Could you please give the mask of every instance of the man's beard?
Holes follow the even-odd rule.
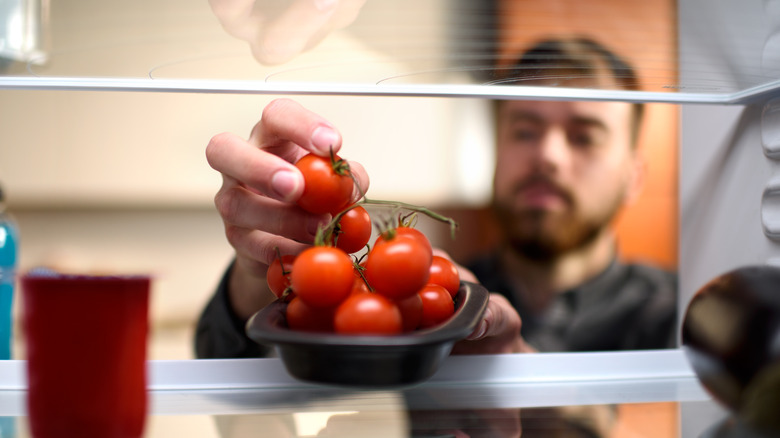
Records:
[[[561,195],[565,202],[566,208],[562,211],[553,212],[537,209],[520,210],[494,199],[491,206],[505,233],[506,241],[513,250],[526,258],[542,263],[552,262],[563,255],[585,247],[592,243],[610,224],[620,208],[622,196],[615,196],[603,211],[590,217],[583,217],[573,196],[561,188]]]

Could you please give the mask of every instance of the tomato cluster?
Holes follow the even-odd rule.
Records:
[[[334,215],[333,222],[319,231],[314,245],[296,255],[281,255],[269,266],[267,274],[268,286],[275,295],[287,302],[286,319],[289,328],[296,330],[350,334],[391,335],[436,326],[451,317],[454,312],[454,300],[460,285],[458,269],[450,260],[433,254],[430,242],[424,234],[401,219],[395,224],[382,226],[373,246],[369,244],[373,229],[372,219],[362,204],[371,204],[367,198],[356,204],[350,204],[354,183],[345,162],[333,154],[329,159],[307,155],[296,164],[304,175],[304,194],[298,206],[313,213],[330,213]],[[358,259],[357,252],[367,249]]]

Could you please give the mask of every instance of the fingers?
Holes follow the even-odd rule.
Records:
[[[310,245],[297,242],[286,238],[259,230],[255,230],[230,226],[225,226],[225,233],[228,241],[235,250],[238,257],[244,260],[245,265],[255,274],[259,276],[264,276],[268,266],[276,258],[277,250],[282,254],[297,254]]]
[[[215,0],[209,0],[212,10],[227,33],[248,43],[255,59],[262,64],[269,65],[280,64],[315,46],[333,30],[346,26],[355,20],[365,0]]]
[[[519,337],[519,333],[521,326],[521,321],[519,316],[511,304],[504,296],[491,292],[487,308],[484,314],[482,323],[477,328],[467,339],[472,340],[479,340],[488,337],[502,336],[516,333]]]
[[[206,155],[210,166],[224,175],[244,185],[250,190],[283,202],[293,202],[301,196],[304,183],[301,173],[293,164],[308,151],[327,157],[332,147],[334,152],[341,148],[341,135],[324,118],[306,109],[296,102],[288,99],[277,99],[268,105],[263,112],[262,118],[253,129],[248,141],[233,134],[225,133],[214,136],[210,141],[206,149]],[[367,182],[364,169],[357,165],[356,179]]]
[[[517,312],[505,297],[499,294],[491,293],[488,304],[481,323],[477,327],[465,340],[457,343],[453,349],[453,354],[487,354],[533,352],[533,348],[526,344],[520,334],[522,322]]]
[[[209,165],[222,174],[226,185],[243,185],[249,190],[281,201],[292,202],[301,196],[304,184],[302,174],[292,164],[277,156],[265,153],[239,137],[225,132],[212,138],[206,148],[206,155]]]
[[[273,259],[275,243],[301,248],[293,242],[311,243],[319,226],[330,220],[330,216],[309,214],[295,206],[294,202],[302,195],[304,184],[303,176],[293,163],[309,151],[329,155],[331,148],[338,150],[341,146],[341,135],[323,118],[290,99],[276,99],[264,109],[262,119],[255,125],[248,141],[229,133],[213,136],[206,149],[207,160],[211,166],[222,174],[223,184],[215,197],[215,205],[223,220],[230,242],[239,254],[256,260],[261,264]],[[350,167],[358,184],[355,188],[354,200],[358,200],[368,188],[369,182],[366,171],[359,163],[351,162]]]
[[[256,195],[240,185],[228,183],[215,195],[215,205],[226,226],[247,229],[258,229],[274,234],[283,235],[291,239],[308,243],[312,242],[319,226],[330,220],[330,215],[317,215],[304,213],[294,205],[284,203]]]
[[[225,31],[229,34],[244,41],[250,41],[255,39],[258,24],[256,19],[251,15],[256,0],[209,0],[209,5]]]
[[[338,0],[296,0],[272,21],[266,23],[255,41],[250,42],[253,55],[257,61],[266,64],[279,64],[287,61],[319,42],[327,33],[330,21],[338,6]]]
[[[267,105],[264,110],[260,121],[255,125],[249,138],[249,142],[290,162],[294,162],[307,151],[322,156],[329,156],[332,148],[333,152],[339,152],[342,141],[341,136],[337,129],[325,119],[294,101],[289,99],[276,99]]]

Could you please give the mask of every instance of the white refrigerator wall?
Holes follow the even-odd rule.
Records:
[[[680,204],[681,219],[680,248],[681,292],[680,305],[684,308],[695,291],[712,278],[742,265],[777,263],[780,252],[777,235],[780,206],[776,189],[780,175],[780,162],[778,155],[780,120],[777,99],[745,106],[685,105],[681,111]],[[780,36],[780,1],[774,0],[748,2],[688,0],[679,3],[680,84],[688,83],[687,71],[700,78],[703,71],[709,72],[712,86],[740,89],[754,82],[756,76],[777,71],[780,78],[775,42]]]
[[[780,173],[780,161],[775,153],[779,144],[780,120],[777,101],[768,101],[746,106],[718,106],[686,105],[681,111],[680,202],[680,297],[681,319],[693,294],[707,282],[726,272],[745,265],[777,264],[780,259],[780,241],[776,233],[780,217],[780,200],[777,190]],[[679,2],[680,83],[686,84],[686,71],[709,75],[712,84],[726,84],[741,89],[758,75],[769,75],[780,70],[780,0],[738,2],[726,0],[687,0]],[[726,413],[715,405],[704,408],[684,404],[681,419],[681,437],[694,437],[702,435],[701,423],[692,419],[711,418],[713,424]]]

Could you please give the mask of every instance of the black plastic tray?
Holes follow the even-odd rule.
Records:
[[[289,374],[296,378],[304,381],[345,386],[368,387],[382,387],[403,386],[421,382],[432,376],[438,369],[442,360],[450,353],[454,343],[468,336],[480,322],[487,305],[489,294],[485,287],[472,283],[463,282],[455,299],[456,313],[442,325],[406,334],[387,336],[352,336],[327,333],[314,333],[291,330],[287,328],[285,317],[286,304],[277,300],[251,317],[246,326],[247,335],[255,342],[274,345]]]

